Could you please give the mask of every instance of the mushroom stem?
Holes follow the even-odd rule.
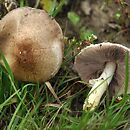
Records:
[[[87,111],[88,110],[94,110],[98,105],[103,94],[106,90],[110,83],[112,79],[116,68],[116,64],[113,62],[107,62],[105,66],[104,70],[98,79],[93,79],[88,82],[92,82],[90,81],[94,80],[94,83],[91,90],[90,91],[87,98],[86,98],[83,106],[83,110]]]

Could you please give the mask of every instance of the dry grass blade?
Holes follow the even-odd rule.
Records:
[[[46,107],[53,107],[60,108],[62,106],[59,104],[49,103],[44,106]]]
[[[62,105],[62,104],[54,90],[51,84],[49,83],[51,82],[45,82],[45,83],[47,87],[53,95],[59,104]]]

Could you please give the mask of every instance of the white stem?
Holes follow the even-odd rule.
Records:
[[[106,90],[110,83],[112,79],[116,68],[116,64],[112,62],[107,62],[105,66],[104,70],[100,76],[99,78],[94,80],[94,84],[88,95],[88,96],[85,101],[83,106],[83,110],[87,111],[88,110],[94,110],[98,105],[103,94]],[[90,83],[92,80],[94,79],[90,80]]]

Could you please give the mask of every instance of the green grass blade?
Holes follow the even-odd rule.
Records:
[[[3,107],[7,106],[11,100],[17,93],[16,91],[15,93],[14,93],[7,99],[1,104],[0,105],[0,112],[3,108]],[[17,90],[18,92],[20,91],[18,90]]]
[[[4,64],[4,66],[10,77],[13,82],[14,82],[14,77],[10,67],[5,57],[4,58],[4,54],[0,51],[1,58]]]
[[[4,87],[2,83],[2,77],[3,73],[0,65],[0,102],[1,104],[4,100]]]
[[[50,15],[53,17],[55,17],[61,10],[64,4],[66,4],[67,0],[60,0],[60,2],[54,10]]]
[[[125,87],[124,96],[128,95],[127,94],[129,83],[129,52],[127,50],[125,58]]]
[[[7,130],[11,130],[13,128],[11,128],[14,121],[16,117],[19,110],[20,110],[22,103],[23,105],[23,100],[25,99],[27,92],[26,92],[21,101],[17,107],[10,122],[7,128]]]

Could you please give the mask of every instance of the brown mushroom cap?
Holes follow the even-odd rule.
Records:
[[[106,42],[108,43],[102,43],[95,45],[90,46],[83,49],[81,51],[77,56],[75,60],[75,61],[74,65],[76,70],[81,78],[83,80],[87,82],[91,79],[95,79],[98,78],[103,71],[106,63],[108,62],[112,62],[116,63],[116,70],[114,74],[113,78],[109,86],[110,93],[113,97],[114,94],[119,94],[117,95],[123,94],[124,90],[125,72],[125,59],[126,51],[130,51],[130,49],[127,48],[123,46],[118,44],[110,43]],[[130,93],[130,78],[129,80],[129,84],[128,93]],[[130,66],[130,60],[129,62],[129,68]],[[129,53],[129,57],[130,59],[130,55]]]
[[[63,52],[63,36],[62,31],[60,27],[56,21],[50,17],[48,15],[44,10],[41,10],[28,7],[21,7],[23,8],[18,8],[8,13],[0,22],[0,48],[4,54],[13,72],[16,79],[24,81],[39,82],[37,81],[41,82],[45,81],[49,79],[55,75],[59,69],[62,62]]]

